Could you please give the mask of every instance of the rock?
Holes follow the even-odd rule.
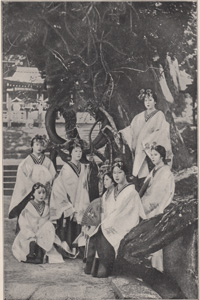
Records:
[[[118,299],[162,299],[160,295],[157,293],[141,280],[123,276],[124,277],[119,277],[113,278],[111,282],[112,286],[113,289],[116,294]]]
[[[197,231],[193,228],[189,228],[185,231],[184,236],[179,238],[164,248],[163,251],[164,269],[177,283],[182,291],[188,299],[198,299],[198,281],[197,277],[198,273],[198,260],[197,237]]]

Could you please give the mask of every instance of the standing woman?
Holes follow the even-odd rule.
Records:
[[[113,165],[112,170],[113,178],[117,186],[113,190],[111,196],[115,202],[115,209],[110,213],[106,217],[90,238],[89,245],[89,256],[87,256],[85,271],[85,273],[89,274],[92,272],[92,275],[98,277],[106,277],[111,274],[115,258],[117,254],[120,243],[123,238],[132,228],[136,226],[139,222],[140,217],[145,218],[144,212],[139,195],[138,195],[133,184],[128,183],[126,178],[127,170],[124,164],[120,159],[116,159]],[[97,252],[99,259],[99,265],[95,268],[93,265],[95,253]],[[95,274],[91,271],[95,269]]]
[[[9,218],[13,218],[18,217],[21,211],[25,207],[29,200],[29,195],[32,189],[33,184],[39,181],[41,183],[45,185],[47,192],[49,198],[51,189],[51,185],[56,175],[56,171],[53,164],[51,160],[43,154],[45,147],[45,141],[44,137],[40,135],[36,135],[31,141],[32,154],[30,154],[19,164],[17,172],[16,181],[9,209]]]
[[[71,156],[71,160],[63,166],[58,176],[55,180],[53,185],[52,190],[50,201],[50,217],[53,222],[57,222],[57,229],[56,231],[61,240],[67,242],[71,249],[73,243],[81,231],[81,221],[84,213],[89,204],[88,183],[87,179],[88,175],[88,166],[80,162],[82,157],[83,145],[82,141],[76,139],[69,142],[69,152]]]
[[[156,109],[157,98],[156,94],[152,92],[152,90],[148,89],[144,90],[144,89],[140,91],[139,99],[144,101],[144,103],[146,110],[140,113],[134,117],[130,125],[124,129],[120,131],[122,135],[123,140],[127,143],[131,150],[134,156],[133,171],[133,177],[144,178],[149,174],[149,170],[147,162],[146,157],[151,155],[151,145],[160,145],[165,146],[167,159],[172,160],[173,154],[172,155],[170,136],[170,129],[169,124],[166,120],[164,115],[162,111]]]
[[[166,152],[165,148],[160,145],[157,145],[152,149],[151,154],[151,159],[154,165],[155,166],[146,179],[139,193],[145,213],[148,219],[157,215],[163,213],[164,209],[170,204],[173,198],[174,194],[175,186],[174,177],[169,167],[166,163]],[[152,266],[160,271],[163,271],[163,258],[162,249],[152,254]]]

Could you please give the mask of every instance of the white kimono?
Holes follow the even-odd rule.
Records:
[[[130,125],[124,129],[120,131],[124,139],[127,143],[134,155],[133,171],[133,175],[142,178],[146,177],[149,173],[149,171],[146,159],[145,159],[147,154],[151,158],[151,147],[156,145],[160,145],[166,148],[166,158],[172,161],[173,153],[172,155],[170,136],[170,129],[169,124],[166,120],[164,115],[162,111],[158,111],[154,114],[145,122],[145,116],[146,112],[145,111],[135,116]]]
[[[102,195],[101,202],[101,222],[112,213],[113,210],[115,210],[116,202],[114,198],[112,192],[114,191],[110,190],[108,190]],[[114,187],[113,188],[114,190]]]
[[[45,156],[43,161],[42,164],[39,164],[35,163],[30,154],[19,164],[16,179],[16,181],[9,209],[9,214],[31,191],[34,183],[39,182],[43,184],[48,186],[49,189],[56,175],[56,172],[54,166],[52,162],[49,158]]]
[[[72,216],[75,211],[77,213],[76,218],[78,224],[81,224],[82,218],[84,213],[90,202],[89,200],[88,187],[88,170],[89,166],[81,164],[81,169],[80,174],[77,174],[68,163],[65,163],[60,172],[59,176],[55,180],[52,189],[50,201],[50,218],[52,221],[57,220],[61,217],[63,213],[65,218]]]
[[[22,211],[19,217],[19,224],[20,230],[16,237],[12,246],[12,250],[13,254],[18,261],[26,261],[26,256],[29,254],[30,248],[29,249],[30,242],[34,241],[41,247],[45,250],[47,255],[49,259],[49,263],[57,263],[64,262],[62,257],[56,250],[53,245],[55,243],[64,249],[67,253],[74,254],[70,250],[66,242],[61,242],[57,235],[55,234],[55,230],[53,224],[49,220],[49,206],[45,202],[45,208],[41,217],[38,212],[33,205],[32,205],[30,201]]]
[[[105,237],[108,241],[113,247],[115,251],[115,255],[117,256],[118,249],[121,241],[128,232],[139,223],[139,219],[140,217],[144,219],[146,218],[141,201],[139,195],[135,189],[134,185],[131,184],[125,187],[118,195],[115,200],[114,193],[114,189],[111,195],[115,202],[115,209],[105,218],[92,235],[98,231],[99,226],[101,226],[102,231]]]
[[[154,168],[149,175],[145,180],[144,185],[147,183],[147,188],[143,195],[141,199],[144,209],[146,215],[148,219],[157,215],[163,213],[164,209],[170,204],[173,198],[174,194],[175,187],[174,176],[170,170],[169,166],[165,165],[159,169],[155,171]],[[152,266],[160,271],[163,271],[163,254],[162,249],[152,254]]]

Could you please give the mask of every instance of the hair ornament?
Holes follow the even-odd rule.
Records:
[[[69,150],[74,148],[76,147],[80,147],[82,150],[87,147],[87,146],[86,142],[82,140],[77,137],[75,138],[73,138],[67,141],[63,144],[62,145],[63,150],[68,150],[69,152]]]
[[[46,135],[40,135],[39,134],[35,135],[36,136],[32,139],[42,140],[46,140],[44,141],[48,140],[46,139]]]
[[[144,100],[145,96],[152,97],[153,97],[153,91],[150,89],[141,89],[140,92],[139,96],[138,94],[138,99],[142,101]]]
[[[108,160],[106,160],[99,168],[98,176],[99,178],[103,178],[106,173],[111,172],[111,169],[112,171],[111,165],[110,165]]]
[[[45,189],[46,192],[46,188],[45,185],[39,182],[38,182],[34,184],[32,188],[32,192],[34,193],[35,191],[41,187]]]
[[[37,134],[32,138],[31,142],[31,146],[32,146],[34,141],[38,141],[42,143],[43,143],[44,148],[45,147],[48,145],[48,141],[46,135],[41,135]]]
[[[76,137],[77,138],[75,138],[71,140],[71,144],[73,148],[78,147],[82,148],[83,149],[84,148],[84,144],[83,140],[80,139]]]
[[[123,165],[124,167],[124,163],[122,159],[120,158],[116,158],[114,161],[113,166],[112,164],[112,169],[117,166],[117,167],[121,168]]]
[[[151,150],[154,150],[157,145],[157,142],[154,141],[151,146]]]

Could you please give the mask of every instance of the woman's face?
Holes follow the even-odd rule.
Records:
[[[163,162],[163,159],[160,154],[160,153],[153,149],[151,152],[151,159],[154,165],[158,165],[162,160]]]
[[[79,161],[81,159],[82,155],[82,149],[80,147],[76,147],[72,150],[71,155],[72,159],[76,161]]]
[[[33,153],[37,155],[40,155],[44,149],[43,143],[42,143],[39,141],[35,140],[33,143],[32,150],[33,148]]]
[[[46,190],[42,187],[38,187],[40,188],[36,189],[33,195],[34,195],[34,199],[38,202],[41,202],[45,200],[46,196]]]
[[[118,167],[116,167],[118,166],[114,167],[113,172],[113,177],[114,181],[118,184],[122,184],[126,181],[126,177],[125,172]]]
[[[105,175],[104,178],[104,187],[107,189],[113,185],[113,182],[111,178],[107,175]]]
[[[147,110],[154,110],[155,108],[156,103],[153,97],[151,96],[146,95],[144,99],[144,104]]]

